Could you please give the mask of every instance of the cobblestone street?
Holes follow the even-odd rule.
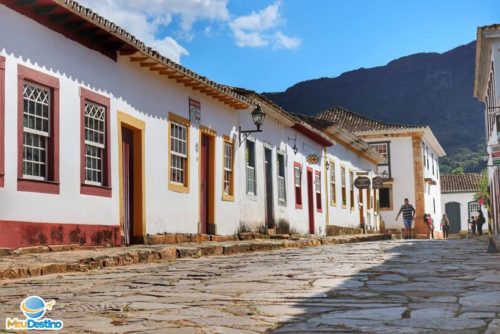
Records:
[[[21,317],[18,304],[28,295],[35,294],[47,299],[57,299],[57,305],[45,316],[64,321],[65,333],[81,332],[216,333],[298,332],[363,332],[408,333],[426,332],[495,333],[500,331],[500,320],[496,320],[500,312],[500,256],[496,254],[485,254],[486,240],[410,241],[395,240],[283,250],[231,256],[180,260],[170,263],[150,264],[108,269],[94,272],[44,276],[36,278],[1,282],[0,309],[3,329],[5,317]]]

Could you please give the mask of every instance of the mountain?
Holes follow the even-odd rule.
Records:
[[[444,162],[443,167],[451,169],[461,166],[467,171],[476,171],[481,168],[476,163],[461,165],[463,159],[470,159],[469,154],[476,153],[475,160],[477,160],[477,151],[481,150],[480,146],[484,141],[484,123],[483,106],[473,96],[475,57],[475,41],[443,53],[419,53],[403,57],[390,62],[386,65],[372,68],[362,68],[344,73],[337,77],[315,79],[298,83],[283,92],[263,93],[270,99],[287,110],[297,113],[312,115],[333,106],[343,107],[368,117],[383,121],[419,125],[429,125],[449,156]]]

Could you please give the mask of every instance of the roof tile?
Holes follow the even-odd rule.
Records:
[[[441,193],[467,192],[477,192],[479,189],[479,182],[481,178],[481,173],[468,173],[464,174],[441,174]]]

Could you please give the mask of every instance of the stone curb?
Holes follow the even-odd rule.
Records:
[[[31,267],[21,266],[13,268],[0,269],[0,281],[5,280],[25,278],[69,272],[82,272],[109,267],[114,267],[168,261],[185,258],[198,258],[204,256],[211,256],[230,255],[260,251],[270,251],[280,249],[314,247],[324,245],[364,242],[390,239],[391,235],[383,234],[372,234],[368,235],[357,235],[336,237],[306,238],[295,240],[263,240],[239,241],[228,244],[188,245],[169,245],[162,248],[133,250],[115,255],[106,255],[83,258],[75,262],[63,263],[41,263]]]

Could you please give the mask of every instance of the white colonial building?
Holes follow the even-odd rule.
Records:
[[[406,197],[416,208],[415,231],[417,235],[426,235],[426,228],[423,221],[423,213],[429,213],[436,222],[441,216],[441,195],[439,177],[439,158],[446,154],[429,127],[393,124],[373,120],[339,107],[335,107],[318,114],[317,118],[330,121],[351,131],[366,142],[384,157],[384,161],[378,164],[378,172],[385,179],[383,188],[379,190],[379,205],[382,218],[386,229],[403,228],[402,217],[396,223],[395,219]]]
[[[492,221],[493,232],[497,234],[500,230],[500,91],[495,87],[500,87],[500,24],[496,24],[488,26],[479,27],[477,31],[476,58],[475,80],[474,87],[474,96],[485,105],[484,113],[485,125],[485,133],[488,155],[488,170],[490,190],[490,206],[489,210]]]
[[[481,173],[467,173],[465,174],[441,174],[441,181],[442,212],[447,214],[450,221],[450,233],[467,232],[469,229],[469,224],[473,216],[477,216],[480,209],[487,218],[487,209],[477,201],[475,200],[475,196],[479,190],[479,182],[481,177]]]
[[[88,245],[117,245],[151,241],[153,236],[164,234],[232,235],[246,229],[261,230],[275,226],[286,226],[292,233],[325,234],[330,223],[350,226],[362,221],[354,195],[350,195],[355,209],[329,210],[328,192],[332,187],[326,171],[332,159],[336,162],[335,189],[339,207],[341,194],[349,192],[354,175],[361,170],[373,176],[379,155],[366,146],[354,148],[337,144],[335,138],[270,103],[245,92],[215,83],[162,56],[119,27],[73,1],[24,1],[4,0],[0,5],[0,246],[13,248],[32,245],[77,243]],[[258,103],[267,116],[260,132],[252,133],[248,138],[241,130],[256,130],[252,114]],[[363,205],[364,222],[376,230],[373,205]],[[367,150],[363,155],[355,155],[358,149]]]

